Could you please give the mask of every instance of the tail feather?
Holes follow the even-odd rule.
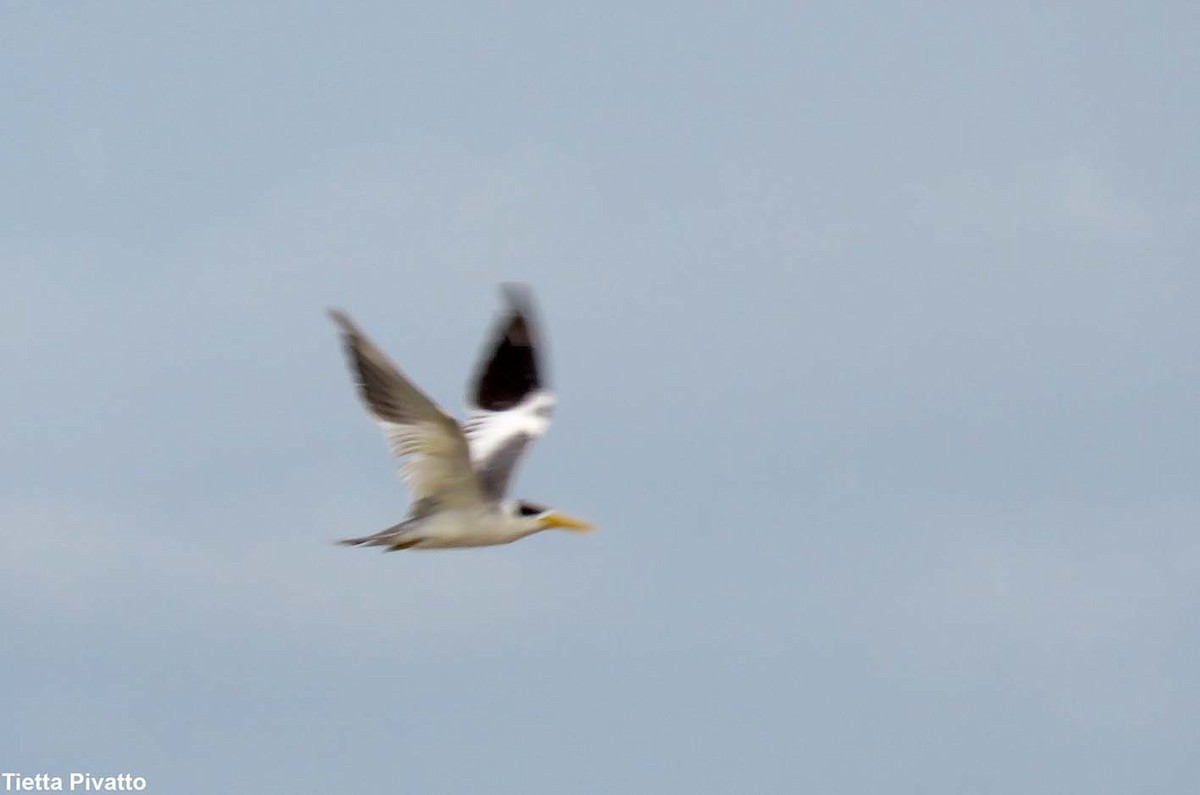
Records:
[[[340,539],[336,543],[347,546],[387,547],[384,551],[392,551],[408,548],[416,544],[420,539],[411,534],[411,521],[407,520],[398,524],[370,535]]]

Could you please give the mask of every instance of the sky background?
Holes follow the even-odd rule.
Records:
[[[25,2],[0,3],[0,354],[5,410],[0,423],[0,771],[145,775],[153,792],[726,793],[1185,793],[1200,781],[1200,274],[1199,11],[1194,3],[565,4]],[[505,279],[536,287],[560,402],[555,423],[519,472],[515,494],[595,520],[597,534],[548,533],[494,549],[383,555],[329,543],[395,523],[407,503],[382,439],[358,405],[325,307],[344,306],[434,399],[456,412]]]

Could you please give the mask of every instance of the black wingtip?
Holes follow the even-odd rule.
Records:
[[[500,411],[516,405],[527,395],[543,386],[538,350],[540,346],[535,316],[532,290],[528,285],[520,283],[505,283],[500,286],[508,306],[496,322],[475,381],[470,397],[474,405],[485,410]]]

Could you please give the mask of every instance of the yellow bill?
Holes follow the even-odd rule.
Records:
[[[541,523],[543,528],[561,528],[584,532],[595,530],[594,526],[583,520],[555,511],[551,511],[541,518]]]

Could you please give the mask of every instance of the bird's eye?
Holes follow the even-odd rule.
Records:
[[[522,502],[518,504],[519,514],[524,517],[535,516],[544,512],[546,510],[542,507],[528,503]]]

